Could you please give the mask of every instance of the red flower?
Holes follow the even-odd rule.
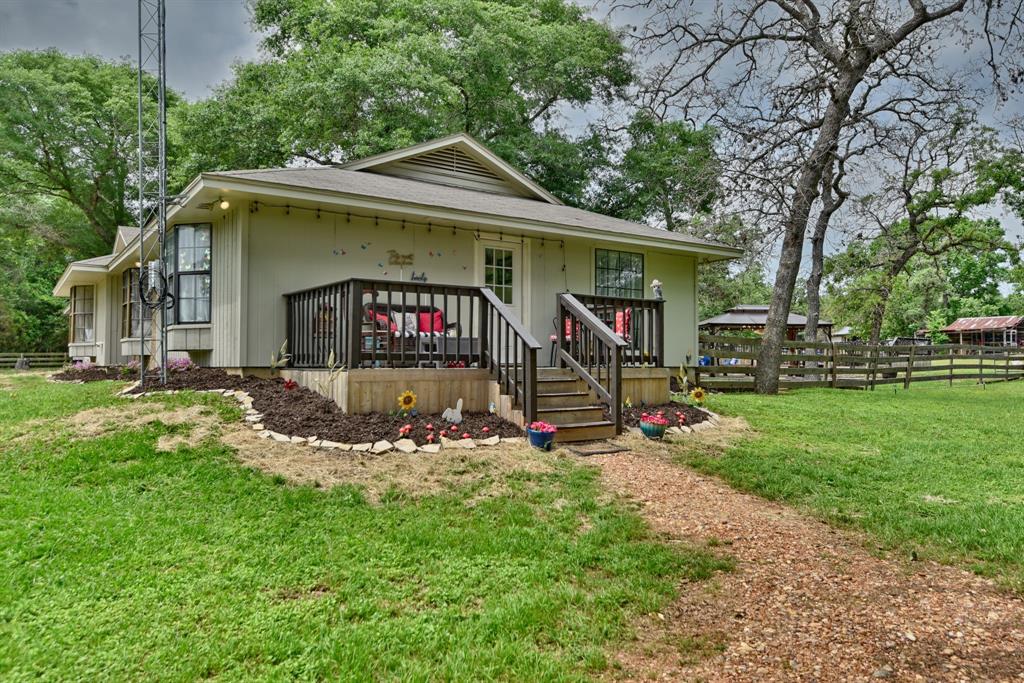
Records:
[[[426,437],[427,442],[428,442],[432,443],[435,439],[435,438],[433,433],[429,433]]]
[[[470,433],[466,432],[462,434],[462,438],[465,439],[471,438],[471,437]]]
[[[290,391],[298,387],[298,383],[291,379],[289,379],[284,382],[284,389]]]
[[[432,423],[428,423],[425,427],[426,430],[430,431],[434,430],[434,426]]]
[[[488,433],[490,432],[490,428],[486,426],[484,426],[481,431],[484,433]]]
[[[458,428],[457,427],[456,425],[452,425],[450,429],[451,432],[456,432]]]

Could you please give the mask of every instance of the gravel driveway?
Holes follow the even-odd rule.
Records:
[[[621,666],[613,679],[739,681],[794,680],[819,681],[881,680],[906,681],[1024,681],[1024,600],[971,573],[934,563],[882,559],[872,554],[868,537],[835,529],[787,507],[735,491],[718,480],[697,474],[643,450],[587,459],[601,468],[603,481],[612,490],[635,500],[653,527],[670,538],[708,544],[737,559],[736,570],[707,583],[681,586],[681,597],[661,614],[650,616],[641,626],[637,640],[615,656]]]

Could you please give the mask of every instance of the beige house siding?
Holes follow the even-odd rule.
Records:
[[[241,227],[224,231],[227,235],[240,230],[241,249],[238,268],[247,285],[238,285],[235,303],[218,297],[237,290],[226,278],[235,278],[235,266],[218,263],[230,254],[215,235],[214,322],[215,336],[213,366],[267,366],[270,355],[284,341],[286,312],[283,294],[355,277],[399,281],[425,273],[428,283],[477,286],[482,283],[478,261],[480,246],[472,224],[454,233],[451,228],[407,224],[403,231],[400,222],[323,214],[319,219],[310,213],[261,206],[255,214],[238,209],[248,220],[248,230]],[[525,323],[544,347],[539,360],[546,365],[549,358],[549,337],[554,331],[556,294],[567,290],[580,293],[594,293],[594,252],[596,248],[623,249],[621,245],[576,239],[561,241],[480,232],[480,241],[521,245],[525,256],[519,285],[529,295],[522,298]],[[645,257],[645,297],[651,295],[647,287],[654,277],[664,284],[666,364],[677,365],[696,349],[696,265],[694,257],[646,249],[635,249]],[[413,255],[414,265],[403,269],[389,264],[389,251]],[[245,307],[238,326],[245,334],[232,334],[232,323],[222,326],[225,320],[235,320],[232,303]],[[241,340],[247,347],[238,350],[242,363],[233,363],[221,344],[236,344]]]
[[[247,202],[240,202],[213,224],[212,233],[212,275],[210,345],[198,348],[212,348],[210,364],[220,367],[234,367],[242,364],[246,346],[246,335],[242,334],[244,318],[249,297],[247,287],[250,277],[247,269],[249,226],[249,207]]]

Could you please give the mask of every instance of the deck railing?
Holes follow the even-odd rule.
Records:
[[[558,362],[561,367],[569,367],[591,387],[601,401],[605,402],[614,418],[617,434],[622,432],[622,407],[621,398],[623,350],[629,347],[627,342],[613,331],[572,293],[557,294],[558,347]]]
[[[622,364],[628,366],[651,365],[657,367],[664,366],[664,300],[606,296],[574,293],[575,298],[594,313],[606,326],[621,337],[627,343],[622,352]]]
[[[488,288],[361,279],[351,279],[286,294],[286,337],[289,343],[290,365],[296,368],[326,368],[333,353],[336,368],[485,368],[530,421],[536,417],[536,353],[541,347],[516,317]]]

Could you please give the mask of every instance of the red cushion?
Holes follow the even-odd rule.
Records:
[[[632,308],[626,308],[620,311],[616,311],[615,318],[615,333],[628,340],[630,335]]]
[[[397,326],[391,318],[385,314],[381,313],[375,313],[374,316],[377,322],[379,327],[387,326],[392,333],[397,331]]]
[[[418,313],[418,326],[421,333],[445,333],[445,325],[443,313],[439,310],[433,311],[422,311]]]

